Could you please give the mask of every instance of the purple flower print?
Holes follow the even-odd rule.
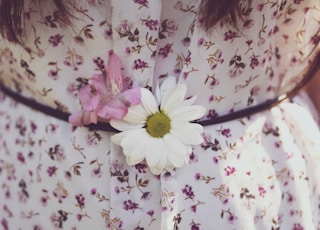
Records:
[[[225,172],[226,172],[226,176],[229,176],[235,173],[235,168],[230,166],[228,166],[224,168]]]
[[[304,230],[303,226],[299,223],[295,223],[292,229],[293,230]]]
[[[151,31],[153,30],[157,30],[159,25],[159,21],[158,20],[148,19],[143,21],[146,27],[147,26]]]
[[[253,69],[258,66],[259,66],[259,63],[260,65],[258,58],[257,60],[257,56],[256,58],[255,56],[251,58],[250,68],[251,67]]]
[[[3,218],[2,218],[1,222],[1,226],[2,226],[4,230],[8,230],[9,228],[8,222],[7,219]]]
[[[311,37],[311,40],[312,44],[316,45],[320,43],[320,34],[315,34],[315,35]]]
[[[187,195],[186,196],[186,199],[190,199],[193,200],[195,196],[193,190],[191,186],[187,185],[185,185],[185,186],[182,190],[183,194]]]
[[[236,37],[239,37],[238,33],[237,33],[233,31],[229,30],[230,31],[225,32],[224,37],[224,41],[228,41],[229,40],[233,41]]]
[[[92,188],[90,191],[91,196],[92,195],[95,195],[97,193],[97,189],[96,188]]]
[[[147,6],[148,2],[148,0],[133,0],[133,2],[138,4]]]
[[[262,197],[264,197],[266,193],[266,191],[264,187],[260,186],[259,185],[258,191],[259,189],[259,195]]]
[[[132,210],[133,213],[136,209],[139,209],[139,205],[131,200],[126,200],[128,201],[124,201],[123,204],[124,204],[123,209],[129,211],[127,210]]]
[[[140,59],[136,59],[134,62],[134,69],[139,70],[137,69],[142,69],[142,70],[149,67],[147,62],[144,61]]]
[[[79,194],[75,196],[75,198],[77,202],[76,206],[80,208],[82,210],[85,206],[85,197],[81,194]]]
[[[48,42],[49,40],[49,42],[52,46],[53,47],[57,47],[61,42],[62,44],[62,40],[63,36],[59,34],[55,34],[57,35],[50,36]]]
[[[182,44],[187,47],[189,47],[190,43],[191,43],[191,39],[189,37],[185,37],[182,41]]]
[[[224,129],[221,131],[221,133],[222,135],[226,137],[231,137],[231,130],[228,128]]]
[[[208,118],[215,118],[219,116],[217,112],[213,109],[210,109],[207,115],[205,116]]]
[[[24,158],[23,153],[19,152],[18,151],[17,157],[18,161],[24,164],[25,162],[25,156]]]
[[[200,38],[197,43],[199,47],[200,46],[204,43],[204,38]]]
[[[137,164],[135,165],[136,171],[137,169],[139,173],[146,173],[147,168],[148,168],[146,164],[142,163]]]
[[[168,56],[168,55],[171,51],[172,53],[172,45],[174,44],[166,44],[165,46],[159,49],[158,55],[162,57],[163,58],[169,57]]]
[[[47,170],[47,172],[49,176],[50,177],[51,177],[56,173],[57,169],[55,166],[49,166]]]

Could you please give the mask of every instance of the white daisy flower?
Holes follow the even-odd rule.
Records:
[[[141,89],[141,104],[130,106],[126,115],[122,120],[111,119],[110,124],[121,132],[112,136],[112,141],[122,147],[124,154],[129,165],[134,165],[145,160],[153,174],[158,175],[164,170],[169,170],[182,167],[189,163],[189,156],[192,151],[192,146],[201,144],[203,140],[202,134],[203,130],[202,126],[198,124],[189,122],[201,118],[205,112],[205,107],[198,105],[191,105],[195,102],[195,97],[185,100],[187,88],[185,84],[172,85],[165,82],[156,94],[157,98],[161,98],[161,103],[158,102],[150,91],[144,88]],[[167,82],[173,81],[169,78]]]

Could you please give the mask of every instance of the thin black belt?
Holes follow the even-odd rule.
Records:
[[[285,100],[293,97],[316,73],[320,67],[320,53],[318,53],[315,59],[302,81],[295,87],[289,92],[281,96],[254,106],[249,107],[235,112],[217,117],[211,119],[194,122],[205,126],[212,125],[238,119],[249,116],[262,111],[267,110],[271,108]],[[15,100],[32,108],[43,113],[51,116],[68,122],[70,114],[50,107],[42,104],[32,99],[27,98],[17,93],[6,87],[0,82],[0,90]],[[112,132],[119,132],[115,129],[108,123],[98,122],[97,123],[84,126],[92,130],[100,130]]]
[[[204,126],[216,124],[225,122],[233,120],[252,115],[261,111],[269,109],[284,100],[288,98],[286,95],[282,97],[276,98],[254,106],[250,107],[228,114],[217,117],[211,119],[199,121],[195,122]],[[70,113],[64,112],[45,105],[38,102],[32,99],[27,98],[23,96],[0,84],[0,89],[7,95],[17,101],[34,109],[43,113],[67,122],[70,115]],[[101,122],[96,123],[98,124],[92,124],[84,126],[92,130],[100,130],[112,132],[119,132],[112,127],[109,123]]]

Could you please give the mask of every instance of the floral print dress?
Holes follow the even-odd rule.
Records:
[[[307,97],[301,94],[293,100],[283,102],[269,110],[223,123],[203,127],[203,142],[193,148],[185,167],[165,171],[153,176],[146,162],[128,165],[121,147],[111,142],[112,132],[93,130],[83,127],[74,127],[68,123],[34,110],[0,93],[0,229],[9,229],[225,229],[320,229],[320,135],[313,108]],[[14,45],[2,39],[0,45],[0,81],[6,86],[24,96],[61,111],[72,113],[80,109],[78,94],[80,88],[88,83],[94,74],[100,74],[108,60],[108,51],[113,50],[121,61],[121,71],[132,87],[148,88],[154,93],[157,86],[170,76],[187,85],[187,97],[198,96],[195,104],[204,106],[206,111],[203,119],[210,119],[262,103],[288,92],[302,79],[319,48],[320,34],[320,4],[318,0],[254,0],[249,7],[244,0],[240,3],[244,20],[235,28],[226,20],[221,22],[209,33],[203,32],[198,22],[199,0],[92,0],[68,1],[67,6],[73,14],[71,26],[65,27],[59,13],[50,2],[40,1],[41,13],[37,1],[25,1],[23,18],[24,28],[23,32],[24,45]]]

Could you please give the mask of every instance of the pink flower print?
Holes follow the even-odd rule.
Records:
[[[263,188],[265,187],[259,186],[258,191],[259,191],[259,195],[262,197],[264,197],[266,193],[266,190]]]
[[[200,46],[204,43],[204,38],[200,38],[197,43],[199,47]]]
[[[254,25],[254,21],[252,19],[248,19],[244,21],[243,26],[243,27],[248,29],[252,27]]]
[[[320,43],[320,35],[318,34],[314,34],[316,35],[312,36],[311,40],[312,44],[316,45]]]
[[[304,0],[294,0],[294,4],[299,4]]]
[[[117,185],[114,189],[114,190],[116,194],[120,194],[120,189]]]
[[[251,45],[253,41],[254,40],[247,40],[246,43],[248,46],[252,46]]]
[[[192,40],[188,37],[186,37],[182,40],[182,44],[187,47],[190,45],[191,41]]]
[[[194,177],[195,177],[195,180],[200,180],[201,176],[201,174],[200,173],[196,173]]]
[[[56,70],[51,69],[48,74],[48,76],[54,80],[57,80],[58,78],[58,71]]]
[[[229,176],[235,173],[235,168],[230,166],[228,166],[224,168],[225,172],[226,172],[226,176]]]
[[[90,194],[95,195],[97,193],[97,189],[96,188],[92,188],[90,192]]]
[[[88,3],[91,5],[95,6],[96,4],[96,0],[88,0]]]
[[[258,10],[261,11],[263,10],[264,6],[264,4],[259,4],[258,6]]]
[[[303,226],[299,223],[295,223],[292,229],[293,230],[304,230]]]
[[[2,217],[1,223],[1,227],[2,225],[3,229],[8,230],[9,229],[9,225],[7,219],[3,218]]]
[[[17,157],[18,161],[24,164],[25,162],[25,158],[22,152],[18,152]]]
[[[127,113],[129,105],[135,105],[140,103],[140,89],[138,88],[129,89],[127,84],[124,79],[121,72],[121,64],[119,58],[110,50],[108,63],[105,67],[105,71],[101,74],[94,74],[90,83],[80,88],[79,93],[79,99],[82,106],[82,110],[73,114],[69,118],[70,123],[77,126],[86,125],[93,123],[97,123],[99,117],[104,120],[117,119],[122,119]]]
[[[232,224],[233,223],[238,219],[237,216],[236,216],[232,213],[230,213],[228,219],[228,221]]]
[[[131,52],[131,51],[130,47],[126,47],[125,52],[126,50],[126,54],[130,54]]]
[[[111,39],[112,37],[112,35],[113,33],[111,28],[110,28],[106,30],[105,29],[104,36],[106,39]]]
[[[102,175],[102,171],[100,167],[100,166],[97,167],[92,169],[92,173],[91,173],[93,177],[95,177],[100,178]]]
[[[189,49],[188,52],[188,53],[185,59],[185,64],[188,65],[191,63],[191,53]]]

